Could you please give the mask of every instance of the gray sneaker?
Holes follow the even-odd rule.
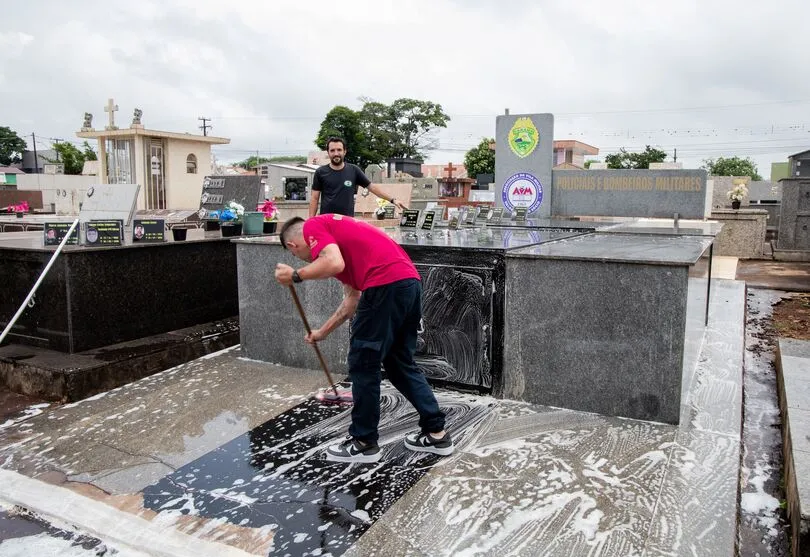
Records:
[[[339,443],[327,447],[326,452],[326,460],[334,462],[361,463],[374,463],[379,461],[381,457],[381,452],[378,444],[370,445],[364,445],[349,435],[346,439]]]
[[[425,432],[409,434],[405,438],[404,443],[407,448],[413,451],[430,453],[442,456],[448,456],[454,452],[454,443],[449,433],[445,433],[445,436],[441,439],[436,439]]]

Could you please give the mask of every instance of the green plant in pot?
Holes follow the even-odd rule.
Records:
[[[257,210],[261,211],[264,215],[263,228],[263,233],[268,234],[275,233],[277,228],[278,218],[279,211],[275,202],[269,199],[265,199],[263,203],[257,206]]]
[[[223,237],[238,236],[242,234],[242,219],[244,215],[244,206],[233,200],[220,212],[221,229]]]

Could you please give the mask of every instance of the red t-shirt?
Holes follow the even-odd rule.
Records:
[[[336,277],[339,281],[359,291],[363,291],[371,287],[380,286],[411,278],[420,279],[419,274],[406,252],[379,228],[353,218],[336,214],[326,214],[310,218],[304,223],[303,232],[305,240],[310,247],[313,260],[317,257],[323,248],[331,244],[337,244],[346,266]]]

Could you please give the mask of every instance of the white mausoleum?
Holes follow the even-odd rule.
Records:
[[[211,145],[230,143],[230,139],[226,138],[145,129],[141,122],[141,110],[135,109],[132,124],[127,128],[119,128],[115,123],[115,113],[119,108],[110,98],[104,109],[108,114],[109,123],[103,131],[96,131],[92,126],[92,115],[86,114],[83,129],[75,134],[80,138],[98,140],[99,178],[102,183],[113,184],[135,183],[141,185],[137,207],[141,210],[176,209],[193,209],[199,207],[204,176],[211,174]]]

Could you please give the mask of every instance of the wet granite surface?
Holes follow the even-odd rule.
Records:
[[[715,237],[720,233],[723,227],[723,223],[709,221],[687,220],[680,220],[677,227],[673,219],[639,219],[639,220],[602,229],[599,231],[614,233],[648,234],[669,235],[706,236]]]
[[[508,343],[505,349],[501,389],[496,395],[552,406],[668,423],[678,423],[687,333],[702,335],[703,321],[688,318],[687,311],[689,297],[703,297],[704,304],[693,304],[692,309],[702,315],[705,308],[705,285],[690,288],[687,266],[668,267],[607,261],[601,263],[580,260],[507,258],[505,333]]]
[[[380,463],[354,466],[325,461],[323,452],[327,446],[344,436],[350,422],[351,407],[330,406],[310,400],[287,411],[172,473],[143,491],[145,507],[157,511],[190,512],[213,519],[225,517],[232,523],[254,528],[270,527],[274,529],[272,555],[342,554],[441,458],[436,456],[410,452],[401,442],[404,435],[418,429],[416,414],[403,397],[388,384],[381,393],[382,419],[380,426],[382,458]],[[439,403],[448,416],[448,428],[452,428],[456,443],[464,444],[466,438],[487,416],[494,402],[442,392]]]
[[[744,284],[719,280],[711,319],[695,370],[685,370],[681,425],[677,426],[617,418],[438,390],[439,404],[448,409],[460,443],[454,456],[425,463],[405,462],[401,436],[415,426],[415,416],[387,389],[382,462],[370,467],[326,464],[318,455],[329,439],[341,436],[348,416],[342,408],[314,409],[307,399],[323,381],[323,373],[249,361],[234,349],[184,365],[80,403],[53,408],[0,429],[0,460],[5,468],[60,485],[188,537],[243,550],[252,555],[600,555],[731,555],[736,539],[737,488],[740,458],[739,417],[744,308]],[[9,484],[2,484],[0,498],[11,496]],[[272,513],[265,513],[264,500],[277,505]],[[322,539],[334,552],[319,549]],[[116,534],[115,522],[104,527]]]
[[[510,252],[507,256],[512,257],[572,259],[637,263],[661,265],[693,265],[708,250],[712,243],[712,237],[696,236],[671,236],[644,234],[620,234],[600,232],[554,242],[531,246]]]

